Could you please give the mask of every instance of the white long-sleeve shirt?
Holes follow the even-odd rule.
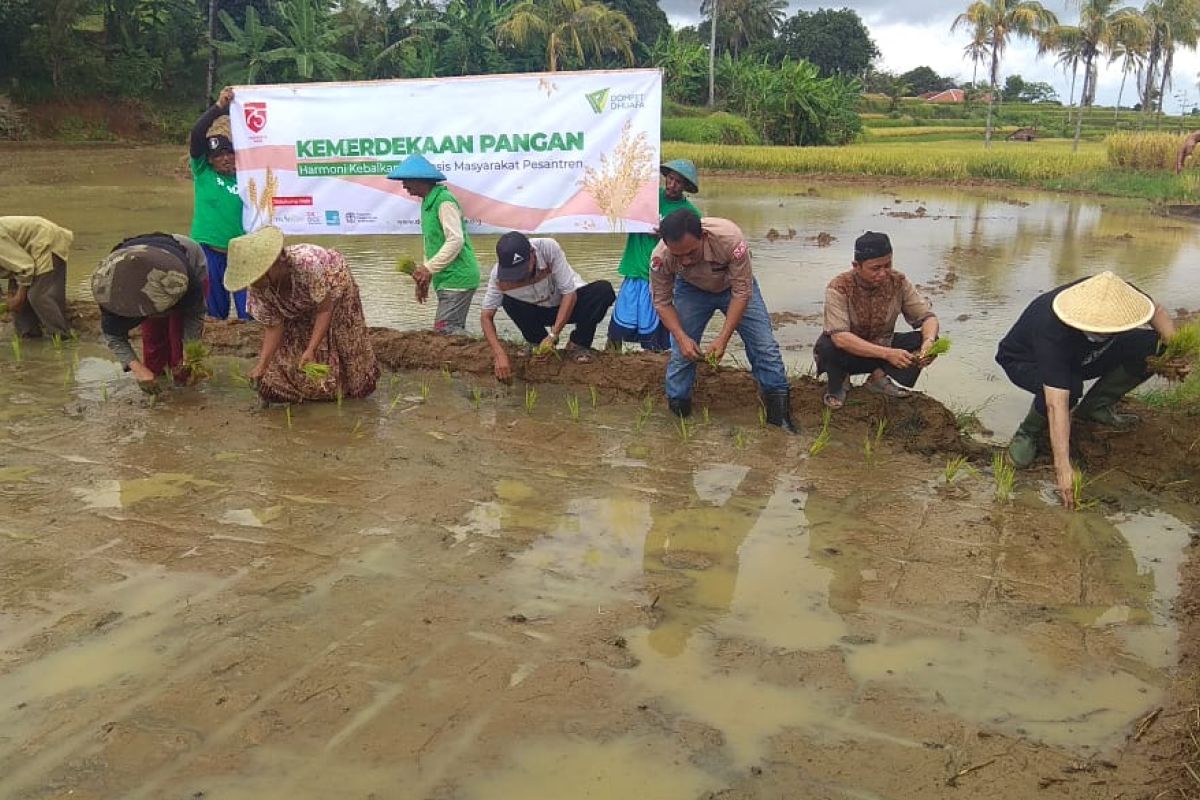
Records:
[[[450,264],[459,254],[463,248],[465,239],[461,214],[458,207],[452,202],[443,202],[438,209],[438,217],[443,229],[445,240],[441,247],[424,265],[431,273],[436,274]]]

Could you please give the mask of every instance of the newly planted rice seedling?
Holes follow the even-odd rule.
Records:
[[[737,449],[744,449],[748,442],[746,434],[739,428],[734,431],[734,444]]]
[[[972,471],[965,456],[960,456],[950,459],[947,463],[944,472],[944,482],[947,484],[953,483],[958,476],[965,471]]]
[[[61,334],[56,333],[51,336],[52,347],[56,353],[61,353],[63,346],[63,338]]]
[[[526,386],[524,406],[527,414],[532,415],[537,403],[538,397],[538,392],[535,386]]]
[[[478,411],[481,405],[482,395],[480,387],[474,386],[471,391],[472,402],[475,409]]]
[[[643,399],[641,409],[647,416],[652,413],[655,404],[653,396],[646,395]]]
[[[1015,468],[1009,461],[1006,454],[1002,451],[997,450],[993,455],[992,462],[994,485],[994,497],[997,502],[1006,503],[1010,501],[1015,480]]]
[[[301,369],[308,381],[315,383],[319,382],[327,378],[330,374],[330,369],[329,365],[316,363],[308,363]]]
[[[574,395],[568,395],[566,398],[566,404],[571,420],[577,423],[580,421],[580,402],[578,397]]]
[[[290,430],[293,428],[293,422],[291,410],[291,404],[285,404],[285,414],[287,429]]]
[[[339,386],[338,386],[335,393],[336,405],[339,410],[342,408],[344,397],[343,389]]]
[[[704,405],[702,408],[702,420],[705,425],[710,425],[710,411],[708,406]]]
[[[767,424],[767,412],[765,406],[760,396],[759,400],[758,413],[758,423],[760,428],[765,428]]]
[[[1074,468],[1072,478],[1072,492],[1073,506],[1075,511],[1082,511],[1094,507],[1098,504],[1098,500],[1089,500],[1085,498],[1084,493],[1085,489],[1092,481],[1088,480],[1082,470]]]
[[[20,337],[14,333],[11,345],[15,360],[19,362],[22,360],[22,345]]]
[[[211,378],[214,374],[209,362],[210,350],[199,340],[193,340],[183,343],[184,359],[183,366],[195,380]]]
[[[810,456],[815,456],[820,454],[828,444],[831,438],[830,426],[832,414],[831,409],[825,408],[822,413],[822,425],[818,434],[810,448]]]
[[[68,365],[65,370],[64,375],[64,379],[63,383],[65,387],[69,387],[74,377],[74,371],[72,366]]]
[[[714,352],[710,352],[705,356],[705,360],[708,364],[714,370],[718,368],[721,360],[721,356]]]
[[[452,375],[449,364],[443,364],[441,372],[444,380],[448,383],[452,381]]]
[[[359,437],[363,422],[360,417],[356,422],[351,432],[351,436],[355,438]]]
[[[109,398],[109,394],[107,385],[102,385],[101,390],[101,396],[102,402],[107,402]]]
[[[592,408],[595,409],[598,405],[598,392],[595,386],[589,386],[589,390]]]
[[[429,396],[430,392],[430,387],[428,381],[422,381],[420,388],[420,395],[423,400],[427,400]]]
[[[692,430],[688,420],[682,417],[676,417],[675,419],[676,429],[680,437],[681,442],[685,444],[690,442]]]
[[[393,398],[389,405],[386,415],[389,416],[391,415],[395,408],[403,399],[403,394],[397,393]]]

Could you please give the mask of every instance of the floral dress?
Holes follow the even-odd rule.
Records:
[[[337,251],[308,244],[286,246],[284,253],[290,265],[290,281],[282,286],[251,287],[249,298],[252,316],[268,327],[284,326],[283,340],[260,384],[259,393],[266,401],[287,403],[334,400],[340,391],[345,398],[363,398],[374,392],[380,370],[368,335],[358,287],[343,256]],[[328,298],[332,300],[333,314],[328,334],[315,351],[316,362],[330,366],[329,376],[315,381],[308,378],[300,367],[300,359],[307,348],[315,323],[318,306]]]

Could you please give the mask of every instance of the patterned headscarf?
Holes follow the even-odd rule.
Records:
[[[163,248],[140,244],[118,248],[103,260],[92,277],[92,289],[94,297],[103,310],[122,317],[141,318],[166,312],[179,303],[189,289],[189,278],[184,264],[176,254]]]

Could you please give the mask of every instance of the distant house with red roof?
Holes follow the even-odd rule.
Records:
[[[952,104],[965,103],[966,99],[966,92],[961,89],[955,88],[937,92],[929,92],[919,95],[920,99],[930,103],[945,104]]]

